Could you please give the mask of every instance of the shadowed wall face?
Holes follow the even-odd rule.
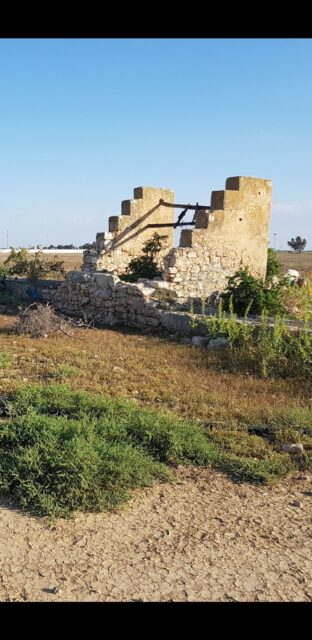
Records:
[[[130,200],[124,200],[121,204],[121,215],[109,217],[109,232],[97,233],[96,242],[96,250],[85,253],[83,270],[92,271],[107,270],[116,272],[118,274],[124,273],[130,260],[141,255],[143,246],[156,232],[167,237],[166,246],[159,256],[161,260],[174,245],[174,234],[173,227],[155,228],[149,228],[150,224],[174,223],[174,209],[159,204],[160,199],[173,204],[174,200],[174,191],[167,189],[148,187],[139,187],[134,189],[134,198]]]

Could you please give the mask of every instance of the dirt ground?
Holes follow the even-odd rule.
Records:
[[[0,504],[0,528],[1,564],[0,601],[181,601],[312,601],[312,554],[311,521],[312,479],[306,474],[300,473],[272,487],[235,484],[222,474],[205,468],[179,467],[177,484],[159,484],[144,490],[137,490],[132,500],[117,513],[81,514],[71,520],[58,520],[52,523],[11,508],[3,499]]]

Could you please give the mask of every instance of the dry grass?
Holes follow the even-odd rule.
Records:
[[[43,254],[51,258],[55,257],[60,260],[64,261],[64,267],[66,272],[71,271],[80,270],[82,264],[83,258],[83,254],[78,254],[58,253],[54,254],[55,253]],[[8,258],[9,254],[8,253],[4,253],[0,251],[0,264],[4,263],[4,261]]]
[[[222,354],[166,341],[162,338],[103,329],[74,330],[74,337],[54,335],[48,338],[33,339],[29,337],[10,334],[9,328],[14,322],[14,317],[0,316],[0,374],[0,394],[6,393],[23,381],[31,383],[65,381],[74,389],[91,391],[113,397],[120,396],[134,400],[143,405],[147,405],[201,421],[224,421],[228,424],[237,420],[250,423],[254,421],[264,420],[275,412],[293,410],[298,407],[312,409],[312,383],[292,380],[261,380],[248,375],[220,371]]]
[[[312,272],[312,252],[307,252],[297,253],[293,251],[286,251],[282,252],[277,252],[276,254],[277,260],[283,268],[283,272],[285,272],[289,269],[294,269],[298,270],[301,274],[306,275],[310,272]]]

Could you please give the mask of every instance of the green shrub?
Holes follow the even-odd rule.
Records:
[[[142,255],[131,260],[127,268],[126,273],[119,277],[122,279],[130,282],[134,282],[141,278],[153,279],[153,278],[162,276],[159,263],[159,252],[164,249],[165,243],[167,236],[162,236],[155,232],[151,239],[147,240],[144,244],[142,250]]]
[[[264,282],[253,277],[249,272],[247,268],[240,268],[234,275],[229,278],[227,290],[220,295],[225,310],[229,310],[232,304],[234,312],[241,316],[246,314],[247,312],[252,315],[260,315],[264,311],[271,315],[277,315],[275,314],[285,315],[286,311],[282,301],[282,289],[280,284],[273,285],[272,283]]]
[[[64,385],[42,386],[23,385],[6,397],[6,410],[10,417],[0,420],[0,491],[8,495],[16,504],[37,514],[53,516],[65,516],[76,510],[96,511],[114,508],[130,497],[132,488],[150,485],[154,481],[174,481],[173,466],[177,464],[190,464],[209,465],[224,471],[236,479],[257,482],[267,482],[287,473],[292,465],[289,455],[275,452],[263,444],[261,437],[244,435],[241,450],[235,446],[235,437],[218,438],[216,432],[207,431],[199,424],[186,422],[176,417],[141,408],[128,401],[109,399],[71,391]],[[306,463],[300,459],[300,466]]]
[[[11,355],[4,352],[0,352],[0,369],[3,368],[5,368],[11,365],[13,361],[13,359]]]
[[[41,279],[51,276],[59,278],[64,277],[65,273],[64,262],[59,260],[56,256],[49,258],[39,251],[31,255],[25,248],[19,250],[11,249],[11,252],[4,263],[5,275],[15,275],[27,278],[34,284],[35,284]]]
[[[269,247],[268,252],[267,262],[266,277],[266,281],[267,281],[271,280],[274,276],[279,277],[281,273],[281,267],[277,260],[275,250]]]
[[[245,371],[264,377],[272,376],[281,377],[301,377],[310,378],[312,369],[312,335],[306,323],[300,330],[295,331],[288,327],[283,319],[278,316],[274,318],[273,323],[269,324],[267,315],[263,312],[259,324],[251,324],[246,318],[238,320],[231,305],[229,318],[222,309],[222,301],[219,306],[218,316],[207,316],[193,320],[193,328],[204,324],[209,338],[225,337],[228,342],[228,348],[222,352],[222,366],[228,369]]]

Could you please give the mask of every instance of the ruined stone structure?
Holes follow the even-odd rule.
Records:
[[[165,260],[164,279],[172,284],[179,297],[207,297],[226,288],[228,279],[232,275],[241,267],[248,267],[251,274],[258,278],[264,278],[266,272],[268,239],[272,184],[270,180],[245,177],[236,177],[226,179],[226,188],[222,191],[213,191],[211,195],[211,210],[197,212],[195,229],[184,229],[181,233],[180,246],[171,250]]]
[[[131,259],[140,255],[143,245],[156,231],[167,236],[167,245],[161,256],[164,266],[163,279],[170,284],[170,289],[178,299],[197,297],[210,298],[226,288],[228,278],[241,267],[248,267],[251,273],[258,278],[264,278],[266,270],[269,222],[271,203],[271,180],[246,177],[227,178],[225,190],[212,192],[210,209],[196,211],[195,228],[181,230],[180,247],[174,248],[173,227],[155,228],[148,225],[157,224],[173,224],[174,209],[160,205],[160,200],[170,203],[174,203],[174,191],[147,187],[134,188],[134,200],[124,200],[121,205],[121,215],[109,217],[109,232],[98,233],[96,239],[96,250],[85,252],[83,270],[88,272],[101,271],[109,271],[119,275],[124,272]]]
[[[210,208],[196,210],[194,229],[184,229],[181,234],[179,247],[173,247],[173,208],[165,207],[159,200],[173,204],[174,192],[169,190],[141,187],[134,190],[134,199],[122,202],[121,215],[109,218],[109,233],[97,233],[96,250],[85,252],[82,272],[69,272],[66,282],[62,283],[52,297],[52,304],[59,310],[71,315],[79,315],[100,324],[120,323],[157,330],[163,327],[170,331],[180,321],[178,314],[163,312],[170,307],[171,311],[181,309],[180,305],[193,299],[205,301],[206,306],[213,304],[219,293],[226,288],[229,276],[233,275],[240,267],[248,267],[251,273],[258,278],[264,278],[266,272],[269,220],[271,204],[271,180],[246,177],[227,178],[225,190],[212,192]],[[117,275],[124,272],[131,259],[140,255],[144,242],[153,236],[156,231],[168,236],[167,247],[162,256],[164,267],[162,278],[130,284],[121,281]],[[157,228],[147,226],[154,224],[167,224],[172,226]]]
[[[122,324],[150,331],[158,331],[163,330],[168,333],[178,333],[182,335],[189,335],[193,332],[192,325],[193,316],[163,308],[164,304],[154,295],[158,289],[157,281],[153,281],[153,286],[146,282],[140,282],[131,284],[122,281],[116,276],[104,273],[95,272],[91,273],[77,272],[70,272],[65,282],[61,283],[57,291],[53,294],[52,301],[54,308],[71,316],[82,317],[86,322],[91,321],[98,325],[104,325],[113,326],[117,324]],[[196,333],[205,333],[205,326],[196,328]],[[45,300],[52,300],[46,296]]]

